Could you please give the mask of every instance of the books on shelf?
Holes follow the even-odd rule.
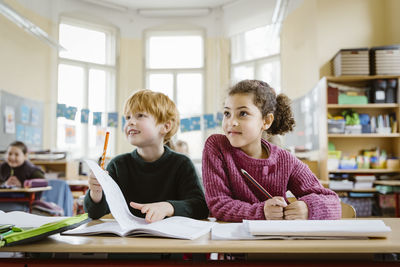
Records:
[[[354,181],[354,189],[369,189],[373,188],[373,184],[376,179],[375,175],[366,175],[358,174],[354,176],[355,183]]]
[[[211,235],[213,240],[235,240],[240,239],[244,240],[261,239],[344,239],[376,237],[384,238],[391,232],[391,228],[385,225],[382,220],[366,220],[358,219],[356,220],[245,220],[241,223],[219,224],[213,227]]]
[[[343,190],[352,190],[353,188],[353,182],[348,180],[330,180],[329,183],[329,188],[332,190],[338,190],[336,191]]]
[[[170,217],[154,223],[148,223],[142,218],[137,217],[131,214],[124,197],[119,187],[113,179],[93,161],[87,160],[86,162],[94,174],[101,185],[111,212],[115,220],[101,223],[93,226],[85,225],[73,230],[65,232],[62,234],[77,235],[87,235],[105,233],[111,233],[122,236],[144,236],[142,235],[186,239],[195,239],[209,232],[215,222],[195,220],[190,218],[177,216]]]

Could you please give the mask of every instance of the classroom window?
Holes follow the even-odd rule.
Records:
[[[278,94],[281,90],[280,73],[280,40],[279,36],[276,32],[276,28],[272,25],[267,25],[236,35],[231,38],[231,74],[231,80],[233,84],[244,79],[256,79],[265,81],[275,89]]]
[[[147,31],[146,36],[146,87],[154,91],[162,92],[170,97],[176,104],[180,114],[180,118],[190,118],[194,116],[202,116],[204,109],[204,39],[202,31]],[[188,142],[190,155],[193,159],[197,160],[201,159],[204,137],[205,135],[203,127],[198,131],[178,132],[175,138]]]
[[[115,93],[116,83],[115,79],[116,73],[116,52],[115,45],[116,35],[114,29],[104,27],[70,19],[64,17],[59,26],[59,36],[60,44],[67,49],[59,52],[58,79],[58,90],[57,103],[64,104],[69,107],[75,107],[77,111],[74,118],[57,117],[57,149],[68,151],[72,158],[88,157],[96,159],[101,156],[104,142],[105,131],[110,131],[109,145],[107,155],[115,154],[116,127],[107,127],[107,112],[116,112],[116,104]],[[81,122],[81,109],[89,109],[88,122]],[[94,116],[94,112],[100,112],[100,117]],[[99,123],[94,125],[94,120]]]

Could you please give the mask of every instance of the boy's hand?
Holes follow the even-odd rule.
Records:
[[[22,187],[22,185],[18,178],[15,176],[11,176],[6,180],[5,185],[6,185],[10,187]]]
[[[154,203],[142,204],[134,202],[130,202],[130,205],[132,208],[140,210],[142,214],[146,213],[145,221],[150,223],[158,221],[163,219],[166,217],[173,216],[174,213],[174,209],[172,205],[168,202],[158,202]]]
[[[265,203],[264,208],[264,214],[266,219],[269,220],[282,220],[284,217],[284,209],[287,205],[287,204],[283,197],[273,197],[272,199],[268,199]]]
[[[88,183],[89,183],[90,195],[91,198],[93,202],[97,203],[101,201],[102,197],[102,188],[100,184],[94,175],[93,172],[90,172]]]
[[[308,218],[308,209],[307,204],[303,201],[295,201],[287,206],[284,210],[284,218],[288,220],[297,220],[295,219],[302,220],[307,220]]]

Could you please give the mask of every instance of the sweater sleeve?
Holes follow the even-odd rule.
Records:
[[[231,188],[231,183],[228,176],[228,168],[233,168],[236,166],[228,166],[229,164],[224,160],[222,151],[217,148],[221,146],[216,138],[215,140],[212,135],[206,142],[203,152],[202,169],[206,200],[212,216],[219,220],[224,221],[240,222],[244,219],[253,220],[258,220],[265,219],[264,210],[264,202],[251,203],[233,198],[233,191],[240,192],[245,195],[243,188]]]
[[[292,173],[289,179],[288,189],[300,200],[306,202],[308,209],[308,219],[312,220],[335,219],[341,219],[341,205],[337,194],[331,190],[323,187],[316,177],[311,171],[306,164],[295,158],[295,165]]]
[[[203,191],[199,182],[199,179],[194,166],[190,159],[185,159],[182,163],[179,170],[180,175],[178,179],[178,190],[179,200],[167,200],[174,208],[174,216],[183,216],[192,218],[197,219],[203,219],[207,218],[209,213],[207,205],[205,199]]]
[[[102,198],[100,202],[98,203],[93,202],[93,201],[90,196],[90,190],[87,190],[87,192],[85,196],[83,205],[84,207],[85,212],[87,212],[89,217],[93,219],[98,219],[107,214],[111,212],[110,211],[107,203],[105,199],[104,192]]]
[[[90,190],[87,190],[84,200],[83,204],[85,212],[87,212],[89,217],[93,219],[98,219],[107,214],[110,213],[110,210],[105,197],[104,190],[100,202],[96,203],[91,199],[90,194]],[[114,173],[115,173],[111,163],[107,165],[107,171],[109,172],[110,176],[114,177]]]

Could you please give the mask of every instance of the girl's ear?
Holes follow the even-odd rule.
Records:
[[[274,115],[271,113],[269,113],[264,117],[263,122],[263,129],[264,131],[268,129],[269,129],[272,124],[274,120]]]

